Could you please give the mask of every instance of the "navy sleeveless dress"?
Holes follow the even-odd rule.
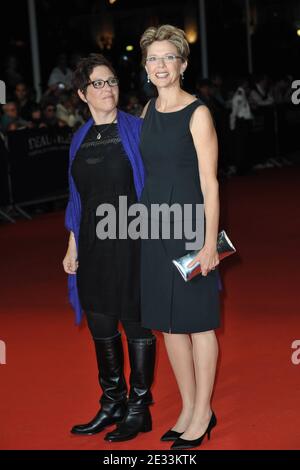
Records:
[[[175,239],[170,230],[171,238],[143,239],[141,249],[141,306],[142,326],[170,333],[191,333],[207,331],[217,328],[220,322],[220,315],[218,279],[217,270],[212,271],[205,277],[199,275],[186,283],[171,260],[187,253],[185,244],[190,241],[185,238]],[[151,205],[166,203],[170,205],[176,203],[181,204],[203,204],[203,195],[201,191],[197,156],[189,126],[192,115],[196,108],[203,103],[198,100],[194,101],[181,110],[176,112],[164,113],[157,111],[155,105],[156,99],[151,99],[142,127],[140,148],[145,166],[146,176],[145,184],[140,201],[148,208],[149,222],[151,222]]]

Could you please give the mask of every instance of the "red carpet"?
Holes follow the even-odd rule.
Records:
[[[264,171],[256,176],[232,179],[222,185],[222,207],[224,220],[222,224],[237,247],[239,254],[222,262],[223,298],[223,325],[218,334],[221,350],[213,404],[218,418],[218,423],[210,441],[205,440],[200,449],[300,449],[300,366],[291,362],[291,343],[300,337],[299,298],[299,262],[300,254],[299,233],[300,227],[298,205],[300,199],[299,168],[289,168],[281,170]],[[124,443],[110,444],[103,441],[104,433],[89,437],[74,437],[68,432],[73,424],[87,420],[96,412],[99,391],[93,347],[85,324],[80,328],[74,326],[73,315],[67,301],[66,280],[61,263],[66,249],[67,235],[63,227],[63,213],[55,213],[37,217],[32,221],[20,221],[14,225],[3,224],[0,228],[1,272],[0,340],[5,341],[7,350],[6,364],[0,365],[0,449],[169,449],[169,444],[159,442],[160,435],[173,425],[180,406],[177,388],[167,360],[162,338],[158,333],[158,357],[155,383],[153,391],[156,404],[152,407],[153,432],[138,436],[135,440]]]

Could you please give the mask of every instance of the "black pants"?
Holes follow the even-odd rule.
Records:
[[[93,338],[98,339],[108,338],[113,336],[117,334],[118,330],[118,326],[119,320],[116,318],[111,316],[87,311],[86,314],[88,325]],[[123,320],[121,322],[126,334],[128,339],[144,339],[153,337],[152,330],[142,327],[139,322],[128,321]]]

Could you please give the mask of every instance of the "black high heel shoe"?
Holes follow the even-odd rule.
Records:
[[[207,435],[208,441],[210,438],[211,430],[216,426],[217,422],[216,416],[215,416],[214,412],[213,412],[207,428],[203,435],[201,435],[198,439],[192,440],[187,440],[180,438],[180,437],[176,439],[176,441],[172,444],[171,449],[185,449],[192,448],[200,446],[207,433]]]
[[[183,433],[184,432],[180,433],[178,432],[170,429],[164,434],[163,435],[160,439],[160,441],[174,441],[180,437]]]

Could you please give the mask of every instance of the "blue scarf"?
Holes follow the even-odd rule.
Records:
[[[141,127],[143,122],[141,119],[118,110],[117,117],[119,135],[123,146],[131,164],[133,172],[134,183],[138,199],[140,199],[141,194],[144,184],[144,169],[139,147]],[[80,196],[76,188],[75,183],[71,174],[71,166],[76,154],[88,131],[94,122],[91,117],[74,135],[70,146],[69,165],[69,200],[66,211],[65,218],[65,225],[68,230],[74,233],[77,248],[78,250],[78,244],[79,230],[81,218],[81,203]],[[82,317],[82,308],[80,304],[77,287],[76,275],[68,275],[68,286],[69,300],[75,312],[76,324],[80,324]]]

